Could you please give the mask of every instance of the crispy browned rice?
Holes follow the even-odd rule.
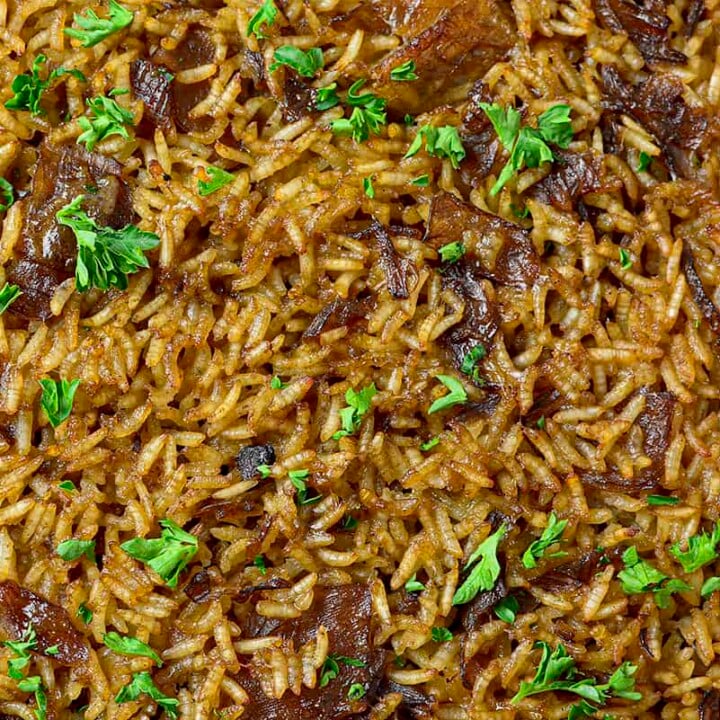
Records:
[[[117,695],[143,671],[184,720],[399,718],[457,720],[566,719],[577,695],[549,691],[512,703],[521,682],[534,678],[544,642],[573,656],[578,678],[601,684],[625,662],[635,665],[636,700],[610,696],[594,717],[719,720],[720,710],[720,593],[700,589],[720,568],[714,548],[690,573],[673,552],[720,517],[720,144],[720,0],[278,0],[276,21],[247,36],[259,0],[121,0],[133,23],[87,49],[63,32],[91,9],[106,18],[108,3],[77,0],[0,0],[0,175],[14,187],[15,203],[0,215],[0,286],[15,281],[25,294],[0,317],[0,641],[37,636],[18,678],[9,663],[20,651],[0,646],[0,718],[118,720],[173,716],[146,692],[120,703]],[[160,237],[147,268],[129,276],[128,290],[75,292],[72,249],[46,246],[50,236],[74,239],[53,214],[72,198],[72,172],[97,179],[97,214],[115,212]],[[478,101],[520,108],[524,127],[558,103],[571,107],[573,142],[551,162],[517,172],[497,196],[489,192],[508,158]],[[158,538],[167,518],[198,538],[198,549],[174,586],[119,547],[132,538]],[[112,135],[88,154],[76,144],[87,100],[117,88],[116,100],[135,117],[128,138]],[[331,121],[350,116],[346,89],[363,77],[366,90],[387,99],[387,124],[363,143],[331,132]],[[452,605],[470,555],[500,525],[500,578],[466,605]],[[41,114],[6,108],[13,80],[44,54],[41,78],[58,66],[80,70],[88,81],[62,74],[43,94]],[[467,154],[458,167],[425,151],[404,157],[420,126],[456,126]],[[619,576],[629,546],[660,572],[688,585],[659,601],[663,580],[632,593]],[[40,405],[42,378],[81,380],[68,421],[53,429]],[[280,45],[324,49],[324,67],[311,79],[270,65]],[[347,393],[374,384],[378,391],[347,437],[337,437]],[[521,557],[548,525],[551,511],[568,523],[561,540],[527,568]],[[164,661],[118,653],[102,643],[110,631],[148,643]],[[431,414],[430,405],[448,392],[437,375],[461,381],[468,400]],[[60,542],[94,539],[96,559],[59,557]],[[232,173],[233,181],[207,196],[197,192],[211,165]],[[318,112],[316,90],[336,82],[341,104]],[[501,621],[492,608],[506,596],[518,601],[514,622]],[[417,81],[393,82],[388,71],[412,58]],[[438,249],[461,241],[466,253],[457,263],[442,262]],[[460,370],[469,349],[481,344],[487,352],[471,373]],[[21,677],[39,677],[41,693],[33,693]]]

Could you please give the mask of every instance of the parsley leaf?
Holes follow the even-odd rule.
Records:
[[[448,243],[442,246],[438,249],[438,253],[440,254],[442,262],[450,264],[457,262],[462,258],[466,251],[464,244],[460,241],[453,241],[455,242]]]
[[[113,631],[103,635],[103,643],[112,650],[120,654],[132,656],[142,656],[150,658],[156,663],[158,667],[162,667],[163,663],[159,655],[147,644],[135,638],[127,636],[122,636]]]
[[[334,82],[325,87],[314,90],[314,104],[316,109],[320,111],[324,111],[332,108],[338,105],[341,101],[336,92],[337,84]]]
[[[61,542],[56,549],[57,554],[64,560],[70,562],[77,560],[84,555],[91,561],[95,563],[95,540],[84,541],[71,539]]]
[[[619,248],[619,258],[622,270],[627,270],[631,268],[633,263],[629,253],[625,248]]]
[[[114,0],[110,0],[108,18],[99,18],[92,9],[88,9],[85,16],[76,13],[73,17],[75,23],[83,29],[66,28],[63,32],[72,38],[79,40],[82,46],[88,48],[96,45],[109,36],[123,29],[132,23],[134,14],[122,6]]]
[[[418,75],[415,73],[416,67],[414,60],[409,60],[392,69],[390,73],[390,78],[394,81],[400,82],[407,81],[413,81],[418,79]]]
[[[551,512],[548,520],[548,524],[539,539],[532,542],[523,555],[522,560],[524,567],[531,569],[537,566],[536,560],[541,558],[549,547],[559,542],[568,523],[567,519],[559,521],[554,512]],[[555,553],[550,557],[557,557],[562,553]]]
[[[573,133],[570,117],[571,109],[569,105],[560,104],[550,107],[550,108],[538,117],[538,130],[543,139],[547,142],[555,144],[561,148],[567,149],[572,141]]]
[[[419,446],[421,451],[428,451],[436,446],[440,443],[440,437],[436,436],[423,443]]]
[[[482,343],[477,343],[463,358],[460,369],[462,373],[471,377],[473,381],[479,384],[485,383],[483,382],[479,375],[479,371],[476,364],[485,357],[487,353],[486,349]]]
[[[63,379],[56,381],[46,378],[44,378],[38,381],[42,388],[41,405],[47,416],[50,423],[53,428],[57,427],[68,418],[71,412],[74,398],[77,389],[81,381],[77,379],[70,381]]]
[[[451,641],[453,639],[453,635],[451,631],[444,627],[436,627],[438,626],[432,628],[431,633],[431,637],[433,641],[438,643]]]
[[[374,190],[372,175],[363,179],[363,186],[364,192],[367,197],[371,199],[375,199],[375,188]]]
[[[273,376],[270,382],[271,389],[279,390],[287,386],[282,381],[279,376]]]
[[[75,492],[77,489],[74,483],[70,480],[66,480],[58,483],[58,488],[68,493]]]
[[[344,519],[340,529],[347,530],[355,530],[358,526],[358,520],[351,515],[347,515]]]
[[[324,62],[323,53],[320,48],[312,48],[308,51],[304,51],[294,46],[286,45],[276,49],[273,56],[274,60],[269,69],[271,73],[284,65],[288,66],[296,70],[300,76],[311,78],[314,77],[318,70],[322,69]]]
[[[419,176],[411,181],[411,184],[418,187],[427,187],[429,184],[429,175],[425,174]]]
[[[518,600],[512,596],[508,596],[497,602],[493,608],[494,614],[501,620],[509,624],[513,624],[520,607]]]
[[[178,700],[164,695],[155,685],[149,672],[148,671],[138,672],[133,674],[131,682],[120,690],[115,698],[115,702],[119,704],[131,701],[137,700],[141,694],[145,694],[156,702],[168,715],[173,720],[178,717]]]
[[[0,315],[2,315],[7,309],[22,293],[17,285],[11,285],[6,282],[0,291]]]
[[[47,647],[44,651],[46,655],[53,656],[57,656],[59,653],[59,646],[57,645],[52,645],[54,646]]]
[[[134,225],[128,225],[121,229],[117,230],[110,227],[100,226],[80,208],[85,196],[80,195],[56,214],[58,222],[71,228],[75,235],[78,247],[75,275],[78,292],[84,292],[92,286],[104,290],[111,286],[124,290],[128,285],[127,276],[141,268],[149,268],[149,263],[143,252],[157,247],[160,241],[158,236],[152,232],[142,231]]]
[[[309,471],[306,469],[299,469],[287,472],[292,484],[297,489],[297,500],[299,505],[307,505],[314,504],[320,501],[322,496],[319,495],[308,497],[308,490],[305,480],[309,475]]]
[[[486,538],[471,555],[466,564],[464,570],[472,569],[463,583],[456,591],[451,604],[456,605],[464,604],[472,600],[479,592],[492,589],[500,574],[501,568],[497,556],[498,547],[506,532],[506,527],[503,523],[497,531]]]
[[[679,497],[669,496],[655,495],[651,495],[646,498],[648,506],[672,506],[677,505],[680,501]]]
[[[358,392],[349,387],[345,394],[345,399],[348,405],[340,411],[340,416],[342,424],[342,429],[334,433],[332,437],[336,440],[354,433],[360,426],[362,419],[368,412],[372,406],[372,399],[377,393],[376,384],[372,383]]]
[[[190,562],[197,552],[198,548],[198,541],[196,537],[186,532],[170,519],[163,519],[159,524],[163,528],[160,538],[150,539],[134,538],[121,544],[121,549],[130,556],[146,564],[158,574],[169,587],[173,588],[177,586],[180,573]]]
[[[260,476],[264,479],[270,476],[271,472],[271,467],[266,464],[258,465],[256,469]]]
[[[670,595],[674,592],[692,589],[686,583],[677,579],[671,579],[653,566],[640,558],[635,546],[630,546],[624,552],[622,557],[625,567],[617,576],[621,583],[623,591],[627,594],[641,594],[645,592],[653,592],[658,607],[663,608],[667,607]]]
[[[439,128],[427,125],[419,128],[415,137],[404,157],[408,158],[414,156],[420,150],[424,138],[427,153],[431,156],[450,159],[453,168],[457,169],[461,160],[465,157],[466,153],[456,127],[447,125]]]
[[[14,657],[8,661],[8,676],[13,679],[21,679],[23,676],[22,670],[28,665],[31,659],[30,651],[37,650],[37,644],[36,631],[32,625],[28,625],[21,638],[15,641],[3,641],[3,645],[7,647],[14,653]]]
[[[251,18],[247,27],[247,35],[250,36],[254,34],[258,40],[268,37],[263,34],[261,26],[264,24],[268,27],[273,25],[278,14],[278,10],[273,1],[274,0],[265,0],[262,5],[258,10]]]
[[[705,597],[720,589],[720,577],[709,577],[703,584],[701,590],[701,596]]]
[[[444,410],[467,401],[467,394],[461,382],[452,376],[442,375],[436,375],[436,379],[440,381],[450,392],[446,395],[435,400],[429,408],[428,413],[432,414],[439,411]]]
[[[348,657],[335,654],[328,654],[320,669],[321,674],[319,684],[320,688],[326,687],[330,681],[336,679],[340,671],[340,663],[350,666],[363,668],[366,667],[366,663],[356,658]]]
[[[536,427],[537,425],[538,429],[544,430],[546,426],[546,420],[544,416],[541,416],[536,422]]]
[[[364,685],[360,683],[354,683],[349,687],[347,695],[348,700],[353,701],[361,699],[365,696],[366,692]]]
[[[232,182],[235,180],[235,176],[223,169],[213,166],[204,167],[204,174],[210,179],[206,180],[198,179],[198,194],[203,197],[211,194]]]
[[[84,604],[86,603],[81,603],[78,608],[76,614],[85,624],[89,624],[93,618],[93,614],[91,610]]]
[[[37,720],[46,720],[47,714],[47,697],[43,687],[41,677],[39,676],[33,676],[22,679],[18,684],[18,689],[23,692],[34,693],[36,706],[34,713]]]
[[[14,201],[14,189],[10,182],[0,176],[0,212],[5,212],[11,207]]]
[[[347,96],[347,103],[354,108],[350,118],[342,118],[331,122],[331,130],[338,135],[350,135],[357,142],[362,142],[368,139],[370,133],[380,135],[382,126],[386,123],[386,100],[369,92],[358,95],[358,91],[366,81],[362,79],[357,81],[349,88]]]
[[[652,161],[652,156],[642,150],[639,154],[637,168],[638,172],[645,172],[649,167]]]
[[[262,575],[267,575],[267,569],[265,559],[263,555],[259,554],[254,557],[253,564],[259,570]]]
[[[717,523],[711,535],[709,535],[704,531],[700,534],[688,538],[686,542],[682,541],[674,544],[670,549],[670,551],[682,565],[685,572],[690,573],[713,561],[718,558],[717,546],[720,541],[720,523]],[[681,549],[686,546],[686,550]]]
[[[422,592],[425,588],[424,584],[420,583],[416,578],[416,574],[413,574],[406,582],[404,588],[407,593],[413,593]]]
[[[78,144],[84,143],[88,150],[92,151],[97,143],[113,135],[119,135],[125,139],[131,138],[125,125],[134,126],[134,117],[132,113],[119,105],[114,99],[104,96],[99,96],[94,98],[88,98],[86,102],[93,117],[82,116],[78,119],[78,123],[84,132],[76,139]]]
[[[521,113],[511,106],[504,109],[497,103],[490,104],[482,102],[478,104],[491,122],[495,131],[503,146],[509,152],[511,152],[520,128],[521,122]]]

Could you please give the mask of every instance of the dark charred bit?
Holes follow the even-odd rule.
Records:
[[[683,64],[688,60],[684,54],[671,48],[669,43],[670,39],[668,32],[670,21],[667,15],[664,0],[644,0],[644,5],[628,0],[594,0],[593,5],[595,13],[602,25],[614,33],[625,33],[643,56],[646,62],[651,65],[661,62],[676,64]]]
[[[313,91],[306,83],[302,81],[294,71],[288,69],[285,74],[285,79],[283,87],[282,115],[285,122],[292,123],[300,120],[309,114],[314,111],[313,104]]]
[[[370,297],[360,299],[348,300],[338,298],[325,305],[322,309],[313,319],[302,335],[304,339],[318,337],[321,333],[341,327],[351,327],[367,319],[374,307],[374,300]]]
[[[501,145],[489,119],[480,106],[480,102],[493,103],[493,98],[485,81],[478,80],[473,86],[468,96],[468,105],[463,118],[463,129],[460,134],[466,152],[466,156],[460,168],[460,173],[464,182],[474,187],[490,174],[499,155]]]
[[[371,636],[372,605],[369,586],[359,584],[348,584],[340,586],[315,586],[313,605],[299,617],[275,624],[270,631],[292,645],[296,650],[315,637],[319,625],[327,628],[329,640],[329,654],[355,658],[364,664],[362,668],[340,663],[338,676],[324,688],[303,688],[298,696],[288,691],[279,699],[266,696],[254,667],[243,667],[236,678],[251,698],[242,715],[249,720],[297,720],[302,717],[317,720],[335,720],[359,715],[368,709],[368,698],[375,696],[381,680],[385,654],[373,647]],[[347,699],[347,688],[354,683],[363,684],[367,696],[355,701]],[[264,618],[256,623],[245,624],[245,637],[255,637],[252,631],[266,632]]]
[[[685,36],[689,38],[693,35],[697,26],[706,10],[705,0],[692,0],[686,14],[686,22],[684,30]]]
[[[589,583],[595,573],[602,556],[601,552],[593,550],[572,561],[561,564],[537,577],[532,578],[531,583],[549,592],[561,592],[579,588]]]
[[[142,100],[145,106],[145,115],[155,127],[167,128],[170,124],[174,109],[171,85],[173,80],[172,74],[164,67],[156,64],[150,60],[139,58],[132,63],[130,69],[130,77],[131,85],[134,95]]]
[[[233,597],[241,602],[253,599],[261,593],[266,591],[282,589],[286,589],[292,585],[286,578],[274,577],[264,583],[257,585],[245,587],[238,589],[233,592]]]
[[[682,259],[682,266],[693,300],[712,330],[716,335],[720,336],[720,312],[705,290],[703,283],[697,271],[695,264],[695,260],[691,250],[686,243],[683,248]]]
[[[22,230],[21,259],[10,269],[8,281],[18,285],[23,293],[13,305],[13,312],[29,318],[47,319],[51,316],[50,300],[58,285],[73,276],[77,252],[76,240],[71,229],[58,223],[56,213],[79,195],[84,195],[83,210],[100,225],[120,228],[133,222],[135,216],[129,187],[122,176],[122,166],[115,160],[96,153],[90,153],[77,144],[58,146],[45,142],[41,146]]]
[[[83,665],[89,661],[89,647],[86,639],[73,625],[68,613],[56,604],[46,601],[42,597],[10,580],[0,582],[0,629],[10,640],[19,640],[30,627],[35,629],[37,641],[37,653],[46,654],[47,649],[57,645],[57,652],[51,658],[62,665],[73,667]]]
[[[459,617],[460,624],[465,632],[470,632],[476,630],[490,619],[490,612],[496,603],[508,596],[508,591],[502,579],[503,578],[499,578],[495,585],[491,590],[481,592],[468,604],[461,606]]]
[[[702,700],[699,706],[699,720],[720,720],[720,691],[713,689],[704,693]]]
[[[275,464],[276,454],[273,446],[269,444],[264,445],[246,446],[240,450],[236,458],[236,463],[241,475],[244,480],[249,480],[255,477],[258,473],[258,466]]]
[[[673,176],[687,178],[694,175],[691,153],[701,148],[707,138],[708,120],[702,110],[688,106],[683,96],[684,86],[680,80],[670,75],[653,73],[648,79],[636,85],[632,85],[623,81],[617,69],[612,66],[602,66],[601,73],[604,93],[603,106],[612,113],[628,113],[654,135],[663,149],[668,166]]]
[[[190,580],[187,584],[184,589],[185,594],[195,603],[201,603],[210,598],[212,586],[210,577],[205,569],[200,569]]]
[[[555,151],[556,160],[549,175],[532,188],[531,195],[544,204],[550,204],[557,209],[566,212],[571,212],[576,204],[578,199],[588,193],[597,191],[602,187],[601,174],[602,162],[600,158],[591,153],[578,153],[567,151]]]

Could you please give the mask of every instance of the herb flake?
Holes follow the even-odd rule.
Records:
[[[7,309],[22,293],[17,285],[11,285],[6,282],[0,291],[0,315],[2,315]]]
[[[122,636],[113,631],[103,635],[103,643],[109,648],[115,652],[123,655],[148,657],[154,661],[158,667],[162,667],[163,663],[159,655],[147,644],[135,638],[127,636]]]
[[[78,378],[71,381],[64,379],[57,381],[47,378],[43,378],[38,381],[42,389],[42,393],[40,403],[42,408],[45,412],[52,427],[56,428],[70,416],[76,391],[81,382]]]
[[[531,543],[525,552],[522,557],[522,562],[525,568],[532,569],[537,566],[537,560],[543,557],[547,549],[560,541],[568,522],[567,520],[558,520],[554,512],[551,512],[548,521],[548,525],[543,531],[540,538]],[[549,557],[558,557],[566,553],[554,553]]]
[[[484,540],[472,554],[465,565],[465,571],[472,569],[463,583],[456,591],[451,604],[456,605],[464,604],[470,601],[481,591],[492,590],[500,574],[501,569],[497,556],[498,547],[506,532],[506,527],[503,523],[498,529]]]
[[[449,391],[449,393],[439,398],[433,402],[428,411],[429,414],[450,408],[458,404],[465,403],[468,399],[467,394],[461,382],[452,376],[442,375],[436,375],[436,379],[440,381]]]
[[[88,48],[96,45],[106,38],[130,25],[133,20],[134,14],[122,6],[114,0],[109,0],[108,18],[100,18],[92,9],[88,9],[85,15],[73,14],[74,22],[82,29],[66,28],[64,31],[68,36],[79,41],[82,47]]]

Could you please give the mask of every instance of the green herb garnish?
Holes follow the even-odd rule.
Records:
[[[0,212],[5,212],[14,204],[14,189],[10,182],[0,176]]]
[[[95,563],[95,540],[87,540],[89,541],[71,539],[61,542],[56,549],[57,554],[64,560],[70,562],[77,560],[84,555],[91,561]]]
[[[163,529],[159,538],[151,539],[135,538],[125,542],[120,546],[123,551],[131,557],[142,562],[147,565],[157,573],[169,587],[173,588],[177,586],[180,573],[191,561],[198,549],[198,538],[186,532],[171,519],[163,519],[159,524]]]
[[[546,417],[542,416],[537,420],[536,425],[539,429],[544,430],[546,426]]]
[[[366,667],[366,663],[356,658],[348,657],[335,654],[329,654],[323,663],[320,670],[320,676],[319,687],[322,688],[327,686],[329,682],[337,677],[340,671],[340,663],[353,667],[358,667],[362,668]]]
[[[334,82],[329,85],[315,90],[315,97],[314,102],[315,108],[319,111],[324,111],[332,108],[336,106],[340,103],[340,99],[336,91],[337,87],[337,83]]]
[[[287,384],[283,383],[279,376],[273,376],[271,380],[270,385],[271,389],[280,390],[278,389],[283,389]]]
[[[39,380],[42,391],[41,399],[40,403],[42,408],[45,412],[52,427],[56,428],[69,417],[72,410],[73,402],[76,391],[81,381],[77,379],[70,381],[63,379],[57,381],[47,378]]]
[[[128,140],[130,136],[126,126],[134,126],[134,117],[132,113],[119,105],[116,101],[109,97],[103,96],[88,98],[86,102],[93,117],[82,116],[78,119],[78,123],[84,132],[76,139],[78,144],[84,143],[88,150],[92,151],[97,143],[113,135],[118,135]]]
[[[23,669],[30,663],[31,657],[30,651],[37,650],[37,642],[36,631],[32,625],[28,625],[20,639],[15,641],[3,641],[3,645],[9,648],[15,654],[8,662],[8,676],[13,679],[21,679],[23,676]]]
[[[89,624],[93,618],[93,614],[91,610],[83,603],[81,603],[78,608],[76,613],[77,617],[81,619],[85,624]]]
[[[358,526],[358,520],[351,515],[347,515],[344,519],[341,528],[344,530],[355,530]]]
[[[374,190],[372,175],[363,179],[363,189],[366,196],[371,199],[375,199],[375,188]]]
[[[142,656],[150,658],[156,663],[158,667],[162,667],[163,663],[159,655],[147,644],[135,638],[127,636],[122,636],[113,631],[103,635],[103,643],[112,650],[120,654],[131,656]]]
[[[314,77],[318,70],[322,69],[324,62],[323,53],[320,48],[312,48],[308,51],[304,51],[294,46],[286,45],[276,49],[273,56],[274,60],[269,69],[271,73],[283,66],[288,66],[297,71],[299,75],[310,78]]]
[[[253,561],[253,565],[259,570],[262,575],[266,575],[267,573],[266,561],[263,555],[259,554],[260,555],[256,555]]]
[[[364,685],[360,683],[355,683],[350,686],[348,690],[347,697],[351,701],[355,701],[360,699],[365,696],[366,692]]]
[[[710,536],[704,531],[700,534],[692,536],[685,541],[675,543],[670,549],[670,551],[680,563],[686,573],[692,572],[704,566],[718,558],[717,546],[720,541],[720,523],[717,523]],[[684,545],[687,549],[683,550]]]
[[[59,653],[59,646],[57,645],[52,645],[54,646],[47,647],[44,651],[46,655],[53,657],[57,656]]]
[[[619,248],[619,258],[622,270],[627,270],[631,268],[633,263],[629,253],[625,248]]]
[[[140,695],[145,694],[156,702],[167,714],[173,720],[178,717],[178,700],[164,695],[155,685],[149,671],[138,672],[133,674],[131,682],[120,690],[115,698],[115,702],[120,704],[138,699]]]
[[[497,602],[493,608],[493,612],[500,620],[509,624],[513,624],[515,620],[520,607],[518,600],[512,596],[508,596]]]
[[[66,480],[58,483],[58,488],[68,493],[75,492],[77,489],[74,483],[70,480]]]
[[[640,558],[635,546],[630,546],[624,552],[622,557],[625,567],[618,574],[618,578],[621,582],[623,591],[627,594],[641,594],[647,592],[653,592],[658,607],[666,608],[669,602],[670,595],[675,592],[690,590],[690,586],[678,579],[671,579],[653,566]]]
[[[650,165],[652,160],[652,156],[642,150],[639,155],[637,168],[638,172],[646,172]]]
[[[421,592],[425,589],[425,585],[419,582],[416,578],[416,574],[413,574],[404,585],[405,591],[408,593],[414,593]]]
[[[651,495],[646,498],[648,506],[672,506],[677,505],[680,501],[679,497],[669,496],[655,495]]]
[[[547,549],[561,540],[564,531],[568,523],[568,520],[558,520],[554,512],[551,512],[548,519],[548,525],[544,530],[540,538],[531,543],[531,544],[522,556],[522,562],[524,566],[529,569],[534,569],[537,565],[537,560],[543,557]],[[548,557],[559,557],[567,553],[553,553]]]
[[[401,82],[406,81],[413,81],[418,79],[418,76],[415,71],[417,66],[413,60],[409,60],[394,68],[391,70],[390,77],[393,81]]]
[[[506,532],[506,525],[502,524],[497,531],[486,538],[471,555],[466,564],[464,570],[472,569],[462,585],[456,590],[452,601],[453,605],[465,604],[470,601],[481,591],[492,590],[500,574],[501,569],[497,556],[498,547]]]
[[[267,38],[262,32],[262,25],[269,27],[273,25],[278,14],[278,10],[273,1],[274,0],[265,0],[262,5],[258,10],[251,18],[247,27],[247,35],[250,36],[254,34],[258,40]]]
[[[429,184],[429,174],[423,174],[412,180],[411,183],[412,185],[420,187],[427,187]]]
[[[271,472],[271,467],[266,464],[258,465],[256,469],[260,476],[264,479],[270,476]]]
[[[198,194],[203,197],[207,196],[213,193],[231,183],[235,180],[235,176],[228,172],[220,168],[213,166],[207,166],[204,170],[209,180],[198,179]]]
[[[436,379],[440,381],[450,392],[446,395],[435,400],[429,408],[428,413],[432,414],[439,411],[444,410],[467,401],[467,394],[461,382],[452,376],[442,375],[436,375]]]
[[[7,309],[22,293],[17,285],[11,285],[6,282],[0,291],[0,315],[2,315]]]
[[[142,268],[149,268],[149,263],[143,252],[158,247],[160,240],[156,234],[141,230],[134,225],[128,225],[118,230],[104,226],[100,226],[80,208],[85,196],[80,195],[55,215],[60,224],[70,227],[74,232],[78,248],[75,273],[76,285],[79,292],[84,292],[93,286],[106,291],[110,286],[125,290],[128,285],[127,276]]]
[[[711,577],[704,581],[701,590],[701,596],[705,597],[720,589],[720,577]]]
[[[460,369],[462,373],[471,377],[473,381],[479,384],[483,382],[479,375],[479,371],[476,364],[485,357],[487,353],[486,349],[483,344],[478,343],[464,356]]]
[[[421,451],[427,451],[433,448],[439,444],[441,440],[439,436],[436,436],[423,443],[419,446]]]
[[[357,142],[362,142],[368,139],[370,133],[377,135],[381,133],[382,127],[386,122],[386,100],[369,93],[357,94],[366,81],[362,79],[357,81],[349,88],[346,100],[349,105],[354,108],[350,118],[342,118],[331,122],[331,130],[338,135],[350,135]]]
[[[437,626],[432,628],[431,633],[431,637],[434,642],[442,643],[451,641],[453,639],[453,635],[451,631],[444,627],[439,627]]]
[[[287,472],[292,484],[297,489],[297,501],[300,506],[314,504],[321,500],[321,496],[319,495],[308,497],[308,489],[305,480],[309,475],[309,471],[306,469],[299,469]]]
[[[36,708],[34,712],[36,720],[46,720],[47,714],[47,697],[43,687],[41,677],[39,676],[33,676],[22,679],[18,683],[18,689],[23,692],[34,693]]]
[[[440,254],[442,262],[449,264],[455,263],[462,258],[466,251],[464,244],[458,240],[441,246],[438,250],[439,255]]]
[[[360,426],[362,419],[369,411],[372,406],[372,398],[378,393],[374,383],[372,383],[358,392],[350,388],[346,391],[345,396],[347,406],[340,411],[340,417],[342,425],[342,429],[335,432],[332,437],[336,440],[354,433]]]
[[[82,46],[87,48],[95,46],[107,37],[123,29],[132,23],[134,14],[120,5],[114,0],[110,0],[108,18],[99,18],[92,9],[88,9],[85,16],[76,13],[73,17],[75,23],[83,29],[66,28],[63,32],[72,38],[79,40]]]
[[[414,156],[421,149],[424,138],[426,152],[431,156],[450,159],[453,168],[457,169],[464,158],[466,153],[456,127],[450,126],[435,127],[430,125],[426,125],[419,128],[415,137],[404,157],[408,158]]]

